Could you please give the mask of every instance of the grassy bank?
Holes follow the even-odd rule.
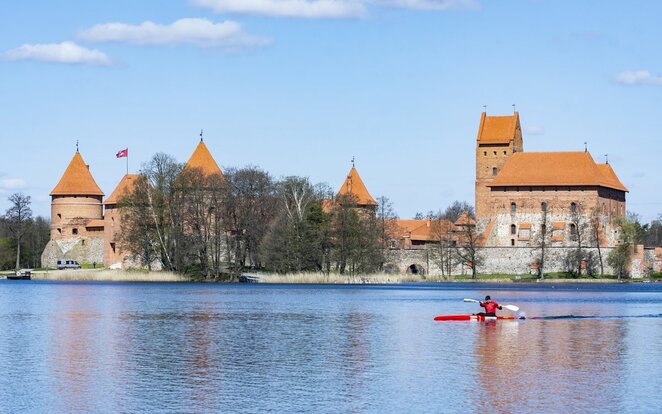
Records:
[[[125,271],[123,270],[97,269],[80,269],[76,270],[59,270],[39,271],[32,273],[32,279],[37,280],[64,281],[99,281],[122,282],[187,282],[189,279],[177,274],[170,272]]]

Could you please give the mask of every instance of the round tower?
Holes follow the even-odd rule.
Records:
[[[103,236],[103,212],[102,199],[104,194],[96,183],[82,157],[77,150],[59,182],[50,194],[52,198],[51,209],[51,240],[57,240],[87,236]]]

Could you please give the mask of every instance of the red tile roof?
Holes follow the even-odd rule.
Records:
[[[356,169],[352,167],[338,193],[337,197],[349,195],[355,196],[357,200],[357,204],[364,206],[370,205],[374,206],[377,205],[376,201],[372,198],[360,177]]]
[[[599,186],[624,191],[628,191],[620,182],[609,165],[598,166],[588,152],[525,152],[512,154],[507,160],[502,169],[489,187],[535,186]]]
[[[511,116],[487,116],[485,112],[482,112],[481,119],[477,139],[480,144],[507,144],[514,140],[516,135],[516,131],[519,126],[519,115],[517,111]]]
[[[103,196],[104,194],[96,183],[82,157],[79,152],[76,152],[60,180],[50,194],[52,196]]]
[[[112,205],[117,204],[120,198],[125,195],[132,191],[135,184],[140,175],[136,174],[126,174],[121,180],[115,189],[111,194],[105,201],[102,205]]]
[[[620,189],[623,191],[627,191],[626,187],[621,183],[614,171],[609,164],[597,164],[598,169],[602,174],[608,184],[607,187],[610,188]]]
[[[397,237],[408,237],[412,240],[425,241],[435,241],[439,239],[439,235],[438,233],[440,230],[445,233],[452,231],[452,225],[450,221],[446,220],[395,220],[391,221],[398,227],[398,233]]]
[[[98,227],[102,227],[102,229],[105,225],[105,223],[103,219],[93,219],[95,220],[91,220],[84,226],[87,228]]]
[[[221,170],[203,141],[201,140],[193,153],[187,162],[184,168],[185,170],[189,169],[199,169],[204,175],[209,176],[216,174],[223,175]]]
[[[474,220],[473,220],[465,210],[456,221],[454,224],[456,226],[472,226],[476,224]]]

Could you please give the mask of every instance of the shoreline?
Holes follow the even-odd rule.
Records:
[[[642,278],[634,279],[624,278],[620,280],[613,278],[549,278],[543,279],[525,278],[517,275],[494,277],[487,275],[480,275],[478,279],[453,277],[429,276],[390,274],[347,275],[311,273],[287,274],[263,273],[244,273],[238,282],[200,280],[171,272],[131,270],[91,269],[79,269],[77,270],[45,270],[33,271],[32,280],[52,281],[105,282],[204,283],[240,283],[273,284],[299,284],[304,285],[327,284],[362,285],[373,284],[383,284],[392,285],[412,283],[428,283],[451,284],[463,283],[488,284],[593,284],[648,283],[660,283],[662,280],[653,278]],[[1,272],[0,279],[5,279],[10,272]]]

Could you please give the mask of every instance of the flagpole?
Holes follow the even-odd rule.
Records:
[[[129,168],[128,167],[129,161],[128,150],[128,146],[127,148],[126,165],[126,175],[128,175]]]

